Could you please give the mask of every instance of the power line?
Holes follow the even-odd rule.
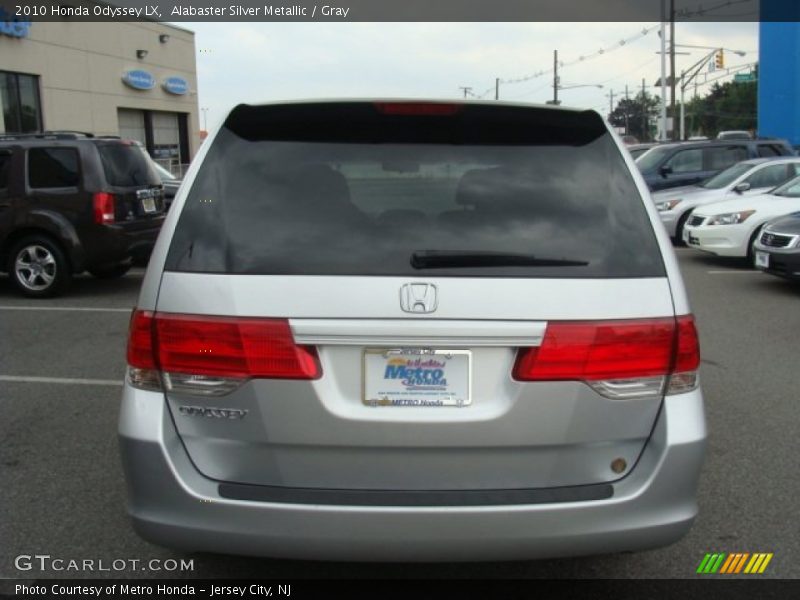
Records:
[[[604,46],[594,53],[579,56],[578,58],[570,61],[559,61],[557,67],[561,68],[583,63],[618,50],[644,37],[654,30],[658,29],[659,25],[646,26],[636,34],[619,40],[615,43],[611,43]],[[523,76],[511,78],[499,78],[499,84],[517,84],[536,79],[554,73],[554,68],[540,70]],[[474,97],[478,98],[483,98],[496,89],[496,85],[493,85]]]
[[[678,18],[686,18],[696,16],[701,16],[724,8],[728,8],[732,6],[743,4],[753,4],[753,0],[726,0],[715,5],[705,7],[701,4],[696,5],[695,9],[685,8],[676,10],[674,15]],[[743,15],[755,14],[757,13],[743,13]],[[733,15],[723,15],[725,16],[735,16]]]

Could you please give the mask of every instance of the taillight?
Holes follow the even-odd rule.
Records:
[[[149,311],[145,311],[135,310],[132,315],[129,327],[129,332],[127,350],[127,362],[129,366],[146,369],[153,369],[156,367],[153,340],[153,313]]]
[[[113,194],[102,192],[98,192],[93,195],[93,202],[94,222],[97,224],[109,224],[115,222],[115,198]]]
[[[699,342],[693,316],[688,314],[677,318],[677,335],[674,365],[667,389],[668,394],[682,393],[696,388],[698,383],[698,372],[700,360]]]
[[[132,318],[128,350],[128,363],[132,369],[151,369],[162,374],[168,388],[190,393],[222,394],[234,389],[243,381],[252,378],[303,379],[316,379],[322,374],[315,347],[295,345],[288,321],[283,319],[214,317],[137,311]]]
[[[316,379],[320,373],[316,350],[312,347],[295,345],[287,319],[279,319],[210,317],[168,314],[156,314],[155,331],[158,367],[161,371],[234,377],[297,379]]]
[[[452,103],[420,102],[375,102],[374,104],[377,110],[383,114],[388,115],[417,116],[450,116],[459,113],[463,105]]]
[[[127,376],[129,383],[135,387],[148,390],[161,390],[161,379],[155,363],[155,357],[153,333],[154,316],[152,312],[135,310],[132,315],[129,327],[129,333],[127,349],[127,361],[128,365]]]
[[[699,353],[693,317],[687,316],[676,319],[668,318],[623,321],[549,322],[541,346],[520,349],[512,376],[519,381],[542,381],[565,380],[585,381],[601,394],[615,398],[635,398],[661,393],[676,393],[696,387],[696,372],[699,362]],[[672,377],[666,387],[667,377],[673,374],[685,373],[684,384],[673,390]]]

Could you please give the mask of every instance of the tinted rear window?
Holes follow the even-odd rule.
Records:
[[[151,163],[144,149],[135,144],[117,143],[110,144],[99,144],[98,148],[107,183],[111,186],[118,187],[128,187],[158,185],[160,180]]]
[[[652,227],[620,151],[596,114],[509,107],[466,106],[453,116],[383,115],[370,104],[237,108],[216,137],[190,191],[176,229],[167,260],[167,270],[235,274],[334,275],[548,277],[630,277],[663,276],[663,265]],[[551,266],[507,265],[500,260],[484,266],[438,264],[430,271],[412,263],[412,256],[430,252],[459,255],[498,253],[555,260]],[[566,265],[557,261],[586,264]]]
[[[12,156],[10,152],[5,152],[0,149],[0,189],[4,189],[8,187],[10,167],[11,160]]]
[[[77,186],[80,180],[79,173],[79,160],[78,151],[74,148],[33,148],[28,151],[28,166],[29,184],[31,188],[54,188],[73,187]]]

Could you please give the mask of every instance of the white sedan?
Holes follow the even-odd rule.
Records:
[[[764,224],[771,219],[800,210],[800,176],[766,194],[732,199],[705,205],[695,210],[686,223],[683,232],[683,240],[691,247],[720,256],[741,257],[751,257],[753,243]]]
[[[677,241],[682,240],[685,222],[697,207],[728,199],[764,193],[800,175],[800,157],[788,157],[784,158],[762,158],[743,161],[724,170],[707,180],[696,185],[668,189],[651,193],[651,197],[657,208],[661,219],[669,235]]]

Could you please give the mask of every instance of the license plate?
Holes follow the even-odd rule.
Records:
[[[145,213],[152,213],[157,211],[156,206],[154,198],[144,198],[141,200],[143,209]]]
[[[763,268],[769,268],[769,254],[764,252],[756,251],[755,256],[755,266]]]
[[[682,235],[684,243],[689,243],[689,236],[690,238],[689,230],[688,232],[685,228]]]
[[[466,350],[442,350],[411,348],[366,349],[363,356],[363,391],[362,402],[369,406],[424,407],[465,406],[471,404],[471,352]]]

